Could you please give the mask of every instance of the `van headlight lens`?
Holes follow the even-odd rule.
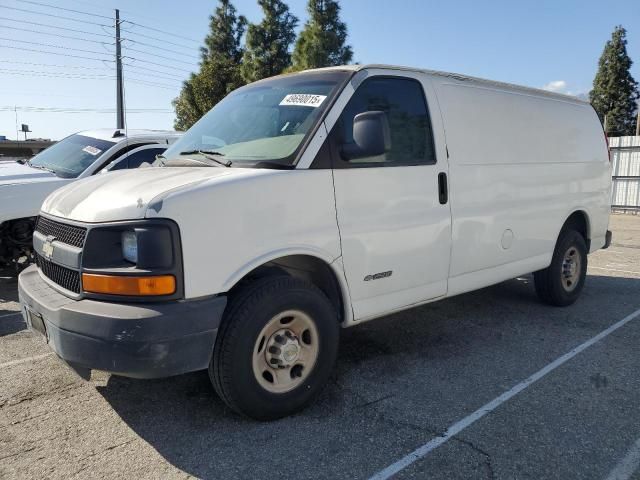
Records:
[[[136,231],[128,230],[123,232],[121,238],[122,248],[122,252],[123,256],[126,260],[135,264],[138,262],[138,244]]]

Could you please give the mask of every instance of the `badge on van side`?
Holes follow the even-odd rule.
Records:
[[[392,271],[384,271],[386,272],[382,272],[370,275],[365,276],[364,281],[367,281],[376,280],[389,277],[392,275]]]

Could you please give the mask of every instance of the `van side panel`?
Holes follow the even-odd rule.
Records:
[[[599,121],[592,108],[583,102],[551,98],[523,92],[497,89],[471,83],[433,77],[443,117],[450,161],[450,197],[452,213],[452,254],[450,270],[449,295],[478,288],[547,267],[550,262],[559,231],[570,214],[579,209],[587,214],[593,249],[602,247],[608,223],[610,190],[610,169],[605,141]]]

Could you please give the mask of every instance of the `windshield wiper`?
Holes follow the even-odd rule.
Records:
[[[56,173],[53,169],[40,165],[35,165],[33,164],[29,161],[27,161],[26,164],[31,167],[34,168],[46,171],[51,173],[56,174]]]
[[[229,168],[232,164],[231,160],[224,162],[214,157],[217,156],[221,157],[225,155],[223,153],[211,150],[190,150],[188,151],[184,151],[179,153],[179,155],[187,155],[198,154],[218,164]]]

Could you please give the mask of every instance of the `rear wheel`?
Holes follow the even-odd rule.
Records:
[[[534,273],[535,286],[537,294],[543,302],[556,306],[567,306],[573,304],[579,296],[584,286],[587,268],[587,246],[584,238],[578,231],[567,229],[561,232],[549,267]]]
[[[327,297],[313,284],[292,277],[279,276],[259,279],[248,285],[232,299],[218,334],[209,371],[210,377],[217,392],[227,405],[237,412],[259,420],[276,419],[296,412],[306,406],[321,389],[328,379],[336,359],[339,336],[339,326],[333,307]]]

